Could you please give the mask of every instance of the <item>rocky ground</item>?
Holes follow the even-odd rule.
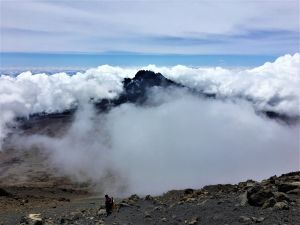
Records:
[[[278,177],[274,176],[261,182],[249,180],[235,185],[228,184],[224,185],[210,185],[198,190],[189,189],[181,190],[172,190],[160,196],[153,197],[149,195],[141,197],[133,195],[125,199],[116,199],[116,206],[112,215],[107,217],[103,204],[103,199],[84,191],[60,188],[7,187],[3,186],[0,190],[0,224],[90,224],[94,225],[115,224],[205,224],[253,224],[257,223],[264,224],[300,224],[300,172],[294,172]]]

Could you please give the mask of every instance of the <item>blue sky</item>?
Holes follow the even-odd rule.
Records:
[[[220,0],[216,1],[190,0],[75,0],[0,0],[1,12],[0,24],[1,38],[0,52],[87,53],[99,53],[128,52],[148,54],[196,54],[205,55],[210,54],[214,55],[227,54],[278,55],[299,52],[299,4],[299,0]]]
[[[34,72],[41,72],[73,71],[84,70],[93,67],[106,64],[114,66],[145,66],[152,64],[159,66],[172,66],[177,65],[196,66],[194,67],[203,66],[239,67],[250,67],[259,66],[268,61],[273,61],[278,57],[270,55],[210,55],[164,54],[151,54],[153,55],[145,54],[130,53],[92,54],[79,54],[71,53],[67,54],[63,53],[0,53],[0,73],[8,73],[17,74],[22,71],[26,70],[30,70]]]

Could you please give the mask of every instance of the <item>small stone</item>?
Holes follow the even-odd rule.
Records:
[[[255,217],[250,218],[256,223],[258,223],[263,222],[265,218],[263,217],[257,217],[259,218]]]
[[[163,222],[167,222],[167,219],[166,218],[162,218],[161,221]]]
[[[43,224],[43,220],[41,216],[41,214],[30,214],[28,215],[29,223],[31,225],[41,225]]]
[[[187,198],[185,201],[185,202],[190,203],[192,203],[196,201],[196,198]]]
[[[285,202],[277,202],[274,206],[275,209],[284,210],[288,210],[289,208],[288,204]]]
[[[214,220],[218,220],[222,219],[223,216],[219,214],[217,214],[213,216],[212,219]]]
[[[97,225],[105,225],[104,221],[98,221],[94,224]]]
[[[240,216],[239,218],[239,222],[248,222],[252,220],[248,217],[244,216]]]
[[[82,214],[79,212],[71,212],[70,215],[70,219],[73,220],[77,220],[82,217]]]
[[[205,200],[201,202],[196,205],[201,206],[205,205],[205,203],[209,200]]]
[[[98,216],[101,216],[106,215],[106,210],[104,209],[100,209],[97,213]]]
[[[26,203],[28,203],[28,199],[22,199],[22,201],[21,202],[25,204]]]
[[[192,225],[198,224],[199,218],[197,217],[195,217],[187,224]]]
[[[154,208],[154,211],[158,211],[162,210],[162,207],[158,206]]]
[[[146,212],[145,213],[144,217],[146,218],[150,218],[153,217],[149,214],[151,213]]]
[[[126,203],[122,202],[119,204],[119,208],[126,207],[130,207],[130,205]]]
[[[70,199],[69,199],[62,197],[57,199],[59,200],[57,201],[61,201],[70,202]]]

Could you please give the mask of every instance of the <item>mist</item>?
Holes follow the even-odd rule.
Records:
[[[149,93],[149,101],[144,105],[124,104],[111,110],[107,113],[97,114],[91,104],[85,102],[80,103],[73,122],[66,134],[58,138],[49,137],[44,135],[32,135],[24,137],[18,137],[16,143],[22,148],[29,148],[35,146],[48,153],[50,162],[64,174],[69,176],[75,181],[94,183],[97,190],[112,193],[119,196],[123,196],[131,193],[146,194],[159,194],[168,190],[191,187],[198,188],[204,185],[220,183],[234,183],[247,179],[261,179],[276,174],[299,170],[299,144],[299,123],[292,126],[285,125],[257,114],[251,103],[239,99],[231,100],[211,100],[192,95],[185,90],[153,88]]]

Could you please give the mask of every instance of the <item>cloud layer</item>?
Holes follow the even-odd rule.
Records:
[[[227,69],[219,67],[213,68],[193,68],[179,65],[172,67],[158,67],[154,65],[150,65],[142,68],[124,68],[105,65],[72,75],[61,73],[50,75],[44,73],[40,74],[33,74],[30,72],[25,72],[15,77],[1,75],[0,80],[0,110],[1,114],[0,131],[0,140],[3,140],[8,131],[6,125],[13,122],[14,118],[19,117],[26,117],[31,114],[44,112],[46,113],[61,112],[76,106],[80,102],[87,102],[91,99],[98,100],[104,98],[113,98],[118,96],[122,91],[122,81],[124,77],[133,77],[139,69],[149,69],[161,73],[165,76],[188,87],[207,93],[214,94],[221,98],[241,98],[251,100],[256,110],[270,110],[282,114],[294,117],[300,116],[299,107],[299,103],[300,95],[299,91],[300,81],[299,71],[300,65],[300,53],[292,55],[287,55],[280,57],[273,63],[266,63],[259,67],[244,70],[238,69]]]
[[[158,194],[171,189],[192,187],[196,188],[207,184],[224,183],[235,183],[245,179],[260,179],[276,174],[299,170],[299,124],[293,127],[283,126],[275,121],[258,116],[249,103],[242,101],[226,101],[203,99],[181,90],[171,89],[152,92],[151,97],[156,104],[148,107],[141,107],[131,104],[125,104],[115,108],[107,114],[95,114],[92,104],[81,105],[77,112],[74,122],[69,130],[61,137],[54,138],[43,135],[33,135],[17,138],[14,143],[19,143],[20,149],[29,148],[35,146],[48,153],[50,162],[63,174],[69,176],[77,181],[89,181],[96,184],[96,190],[112,193],[119,196],[135,193],[142,194]]]

